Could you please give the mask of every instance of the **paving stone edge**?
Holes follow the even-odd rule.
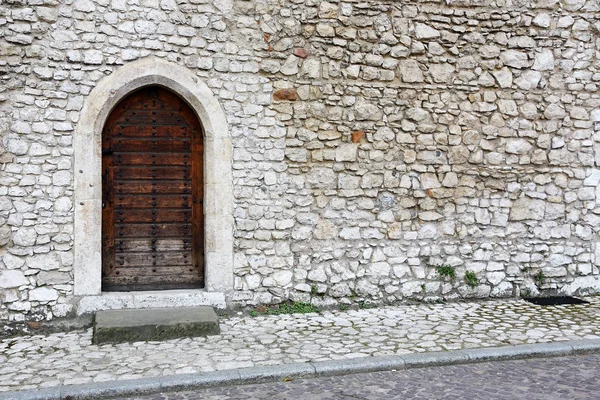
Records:
[[[468,349],[444,352],[414,353],[400,355],[368,357],[351,359],[277,365],[168,376],[55,387],[36,390],[13,391],[0,393],[0,400],[71,400],[109,398],[150,394],[161,392],[185,390],[222,386],[270,382],[286,379],[323,377],[359,373],[416,368],[432,366],[453,365],[491,361],[574,355],[600,351],[600,339],[581,340],[497,347]]]

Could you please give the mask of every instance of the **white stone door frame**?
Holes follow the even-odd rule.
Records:
[[[201,296],[205,293],[223,294],[219,298],[224,300],[224,294],[233,289],[233,229],[232,150],[226,117],[217,99],[206,85],[188,69],[171,62],[155,58],[147,58],[123,65],[100,81],[87,97],[76,128],[73,142],[74,160],[74,196],[75,200],[74,221],[74,295],[79,296],[99,296],[103,294],[101,290],[101,216],[102,212],[101,147],[102,131],[107,117],[120,100],[136,89],[152,85],[165,87],[178,95],[187,102],[196,113],[204,129],[204,196],[205,236],[204,240],[205,262],[205,289],[194,290]],[[129,297],[139,293],[140,298],[144,297],[143,292],[130,292]],[[185,297],[189,298],[191,291],[185,291]],[[106,308],[116,308],[107,304]],[[134,298],[129,303],[136,303]],[[172,297],[172,293],[165,295]]]

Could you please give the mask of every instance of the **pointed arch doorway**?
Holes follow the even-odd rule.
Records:
[[[146,57],[115,68],[111,73],[100,80],[85,99],[73,137],[73,164],[74,210],[73,252],[74,304],[78,315],[108,309],[193,306],[210,305],[221,308],[226,308],[228,295],[234,288],[233,269],[233,203],[232,144],[226,116],[219,100],[194,70],[156,57]],[[102,134],[111,113],[123,99],[138,90],[155,85],[168,90],[184,100],[201,122],[204,136],[203,143],[204,162],[203,171],[203,201],[204,235],[203,240],[204,272],[200,275],[204,280],[204,286],[191,289],[143,291],[106,291],[102,285],[102,224],[103,204]]]
[[[120,101],[107,118],[102,134],[102,291],[128,291],[199,288],[204,286],[203,143],[203,130],[200,122],[193,110],[179,97],[161,86],[149,86],[134,91]]]

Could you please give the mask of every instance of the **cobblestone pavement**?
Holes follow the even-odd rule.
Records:
[[[504,399],[508,400],[521,399],[533,400],[598,399],[600,395],[600,355],[595,355],[483,363],[477,364],[422,368],[392,372],[371,373],[273,383],[207,389],[155,395],[144,397],[135,397],[136,400],[184,400],[199,399],[208,400],[295,399],[310,400],[371,399],[375,400],[386,399]]]
[[[541,307],[519,300],[511,300],[442,304],[404,305],[362,310],[338,311],[325,311],[321,313],[253,317],[245,316],[226,317],[221,319],[222,334],[205,338],[189,338],[158,342],[142,342],[112,345],[91,345],[91,330],[7,339],[0,341],[0,391],[32,389],[44,387],[189,373],[266,365],[433,351],[584,339],[600,339],[600,297],[590,297],[590,304]]]

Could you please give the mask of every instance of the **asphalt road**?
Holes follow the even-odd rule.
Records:
[[[574,399],[600,399],[600,353],[578,356],[555,358],[522,360],[426,368],[397,371],[370,373],[325,378],[298,380],[283,382],[206,389],[173,393],[158,394],[144,397],[133,397],[140,400],[229,399],[266,399],[315,400],[344,399],[352,400],[363,399],[523,399],[531,400]]]

